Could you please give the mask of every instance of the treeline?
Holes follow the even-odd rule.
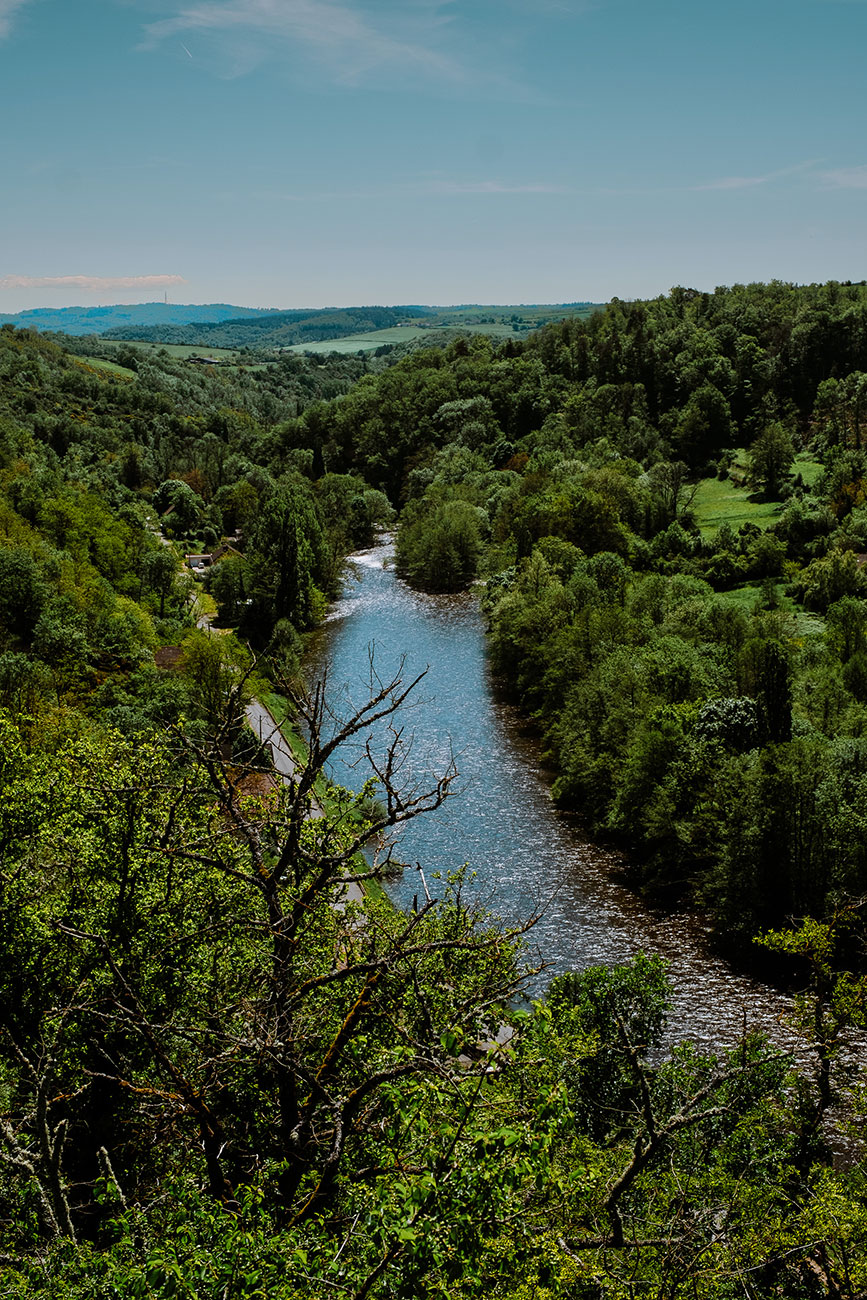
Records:
[[[587,319],[550,325],[522,344],[459,341],[445,352],[420,353],[360,383],[333,406],[311,406],[283,435],[292,445],[313,447],[316,467],[356,467],[403,506],[396,554],[400,572],[422,588],[450,590],[487,576],[493,665],[542,727],[544,745],[559,772],[554,794],[631,851],[635,882],[672,903],[694,903],[711,912],[720,942],[744,948],[761,929],[793,915],[824,915],[841,899],[867,889],[861,827],[865,802],[865,583],[867,463],[863,435],[867,389],[867,288],[833,283],[802,288],[776,283],[702,293],[679,289],[654,302],[616,303]],[[695,491],[740,483],[745,522],[694,509]]]
[[[862,1083],[846,1039],[865,1014],[862,817],[867,653],[861,562],[867,478],[861,432],[863,286],[772,286],[613,306],[584,322],[553,325],[525,343],[472,340],[370,365],[354,357],[202,372],[158,353],[70,350],[32,333],[0,328],[0,1294],[11,1297],[278,1297],[617,1300],[640,1294],[697,1300],[858,1300],[867,1287]],[[714,1054],[665,1041],[668,978],[655,960],[563,976],[537,1005],[517,1010],[531,948],[473,903],[463,881],[420,874],[416,907],[404,914],[384,900],[358,850],[450,796],[453,769],[407,792],[399,715],[409,682],[373,682],[373,697],[342,721],[297,682],[301,635],[323,615],[346,550],[362,544],[400,507],[399,565],[420,586],[455,588],[485,575],[493,661],[539,724],[561,771],[556,793],[631,847],[644,885],[712,909],[721,933],[761,942],[804,981],[792,1015],[805,1046],[802,1065],[752,1034]],[[308,741],[290,781],[277,780],[268,750],[244,723],[250,695],[281,682]],[[697,528],[692,488],[749,472],[774,524]],[[358,799],[329,784],[332,746],[392,719],[392,748]],[[212,555],[206,585],[180,564],[185,552]],[[210,594],[222,636],[193,627]],[[739,407],[736,357],[752,357]],[[796,362],[795,339],[814,340]]]
[[[646,463],[674,458],[698,470],[724,450],[748,444],[778,418],[805,432],[825,381],[843,381],[867,364],[867,289],[862,285],[795,286],[778,283],[721,289],[710,295],[682,289],[650,302],[614,303],[589,317],[553,323],[522,341],[507,340],[498,346],[484,337],[458,341],[448,352],[424,351],[381,377],[358,385],[325,423],[312,411],[295,432],[300,445],[312,446],[321,458],[363,471],[371,482],[397,495],[409,492],[408,474],[433,451],[454,440],[480,453],[498,469],[515,454],[546,452],[563,457],[604,436],[618,454]],[[454,401],[483,401],[485,411],[449,409],[440,416],[440,407]],[[852,399],[841,417],[852,419]]]
[[[159,324],[183,324],[235,320],[247,316],[254,317],[276,309],[245,308],[226,304],[186,305],[157,301],[148,303],[90,307],[36,308],[12,314],[0,314],[0,324],[11,324],[17,328],[59,332],[69,335],[102,334],[113,327],[126,326],[144,327]]]
[[[87,707],[129,732],[165,719],[164,698],[173,697],[175,712],[182,706],[152,662],[161,645],[178,645],[195,621],[193,575],[181,564],[184,552],[212,552],[231,537],[213,585],[226,621],[262,649],[275,637],[289,665],[297,663],[298,633],[316,622],[336,588],[342,556],[392,515],[387,501],[354,475],[326,476],[315,486],[309,476],[310,454],[282,454],[280,420],[311,402],[344,391],[366,367],[358,358],[334,358],[314,364],[293,356],[260,371],[228,368],[204,373],[182,362],[132,349],[101,356],[99,343],[74,341],[79,357],[39,334],[3,327],[0,338],[0,704],[13,709]]]
[[[244,316],[221,321],[174,324],[116,326],[104,332],[106,339],[194,345],[200,347],[246,348],[258,349],[275,348],[339,338],[346,335],[393,327],[410,316],[414,318],[429,315],[430,309],[417,306],[379,307],[368,307],[310,310],[304,309]]]

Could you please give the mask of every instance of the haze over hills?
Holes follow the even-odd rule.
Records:
[[[77,335],[100,334],[118,327],[144,328],[155,326],[161,327],[194,323],[212,323],[241,318],[256,318],[277,313],[279,308],[250,308],[226,304],[176,304],[155,301],[146,303],[89,307],[77,306],[62,308],[34,308],[14,314],[0,314],[0,324],[11,323],[18,327]]]
[[[74,336],[99,336],[112,343],[129,342],[212,349],[343,351],[367,351],[443,339],[447,332],[489,334],[496,337],[522,336],[552,321],[591,313],[599,304],[588,302],[498,305],[468,304],[441,306],[410,305],[281,309],[241,307],[229,304],[177,304],[154,302],[94,307],[42,308],[0,316],[0,323]]]
[[[213,347],[265,349],[284,348],[327,350],[330,343],[341,344],[340,350],[364,350],[366,344],[376,347],[394,345],[446,330],[486,333],[500,337],[526,333],[550,321],[592,312],[598,304],[580,303],[542,305],[493,305],[435,306],[403,305],[390,307],[374,306],[318,309],[301,309],[211,323],[161,324],[145,327],[128,325],[105,331],[106,340]]]
[[[105,337],[114,340],[229,348],[246,347],[265,349],[321,340],[394,327],[409,319],[428,318],[433,309],[414,305],[388,307],[374,306],[318,309],[305,308],[209,322],[205,320],[188,324],[163,323],[146,327],[129,324],[104,331]]]

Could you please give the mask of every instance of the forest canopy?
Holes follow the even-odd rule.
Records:
[[[834,283],[675,290],[500,340],[477,334],[375,356],[297,356],[205,366],[156,348],[0,328],[0,1221],[3,1296],[469,1297],[533,1300],[636,1297],[861,1297],[867,1288],[862,1074],[847,1044],[864,1023],[867,766],[867,287]],[[421,862],[415,909],[396,909],[379,883],[389,829],[453,796],[452,768],[420,792],[401,789],[399,743],[357,797],[332,785],[326,696],[303,680],[304,641],[338,591],[343,557],[395,523],[398,572],[429,591],[479,585],[494,670],[538,727],[559,801],[628,853],[630,881],[664,907],[699,909],[718,945],[739,961],[754,955],[802,990],[792,1009],[805,1045],[798,1061],[752,1034],[711,1054],[666,1038],[669,977],[655,958],[561,975],[535,1004],[519,999],[530,969],[525,927],[509,930],[472,901],[463,876],[440,881]],[[338,725],[338,737],[398,715],[414,684],[398,676]],[[267,698],[292,757],[288,775],[245,718]]]

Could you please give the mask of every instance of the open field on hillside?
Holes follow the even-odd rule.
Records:
[[[328,354],[333,352],[342,353],[354,353],[360,351],[373,351],[380,346],[395,345],[411,341],[430,333],[430,329],[410,325],[391,327],[383,330],[349,335],[340,338],[295,344],[280,350],[292,353]]]
[[[775,599],[778,607],[792,616],[795,621],[796,632],[799,636],[814,635],[824,631],[825,621],[820,615],[806,611],[786,594],[786,584],[782,582],[774,583]],[[763,597],[761,582],[751,582],[727,591],[718,592],[719,597],[740,609],[745,615],[750,615]]]
[[[346,353],[362,351],[372,351],[381,346],[401,344],[427,336],[431,340],[441,333],[459,331],[464,333],[483,334],[497,339],[522,337],[540,326],[540,322],[533,319],[532,312],[514,323],[504,320],[483,320],[470,313],[464,314],[459,311],[445,314],[448,318],[431,323],[402,325],[371,332],[354,334],[335,339],[291,345],[286,351],[301,353],[327,354],[331,352]],[[568,314],[585,315],[585,310]],[[544,319],[562,318],[553,314]]]
[[[347,353],[362,351],[372,351],[381,346],[401,344],[423,337],[433,338],[440,333],[458,330],[464,333],[475,333],[488,335],[495,338],[516,337],[515,332],[511,326],[501,322],[483,323],[468,320],[449,324],[440,324],[433,327],[410,325],[393,327],[378,331],[351,335],[336,339],[294,345],[284,350],[297,353],[327,354],[332,352]]]
[[[130,379],[135,378],[135,371],[106,359],[90,356],[77,356],[76,361],[84,367],[106,372]]]
[[[430,339],[442,331],[460,330],[470,334],[489,334],[491,338],[521,338],[551,321],[558,321],[570,316],[589,316],[599,308],[596,303],[582,303],[570,308],[568,304],[537,307],[444,307],[436,310],[435,315],[418,317],[401,325],[391,325],[388,329],[369,330],[365,333],[345,334],[340,338],[321,339],[317,342],[292,344],[286,351],[319,354],[326,352],[371,352],[388,344],[408,343],[427,334]]]
[[[713,536],[723,524],[728,523],[736,532],[746,521],[767,529],[779,516],[785,503],[761,500],[745,483],[749,464],[749,453],[744,449],[738,449],[728,477],[724,480],[714,477],[700,480],[691,506],[703,536]],[[799,453],[792,467],[792,476],[799,475],[805,486],[812,487],[823,471],[823,466],[807,453]]]
[[[781,502],[755,500],[750,489],[739,486],[730,478],[723,480],[714,477],[700,480],[692,504],[692,509],[701,533],[706,536],[713,536],[723,524],[727,523],[736,531],[745,523],[749,522],[766,529],[777,519],[783,507]]]
[[[105,339],[100,341],[106,348],[127,350],[131,348],[148,352],[164,351],[170,356],[176,359],[188,359],[193,356],[208,358],[224,362],[236,362],[243,361],[244,353],[237,349],[229,349],[181,344],[167,344],[138,341],[129,342]]]
[[[800,474],[802,481],[806,487],[813,487],[824,471],[824,466],[818,461],[814,459],[805,451],[796,456],[791,472],[796,476]]]

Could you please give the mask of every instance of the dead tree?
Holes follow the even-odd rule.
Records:
[[[366,843],[445,802],[458,776],[454,764],[428,783],[406,781],[409,740],[395,715],[421,678],[375,682],[370,698],[343,720],[331,715],[324,683],[294,701],[306,736],[306,752],[282,782],[245,794],[248,771],[232,764],[217,729],[206,743],[180,738],[171,775],[158,765],[145,792],[128,773],[103,775],[91,788],[104,825],[117,823],[129,866],[112,874],[102,904],[91,907],[87,924],[64,916],[55,922],[58,936],[78,952],[92,985],[83,1001],[94,1041],[112,1043],[86,1076],[117,1097],[130,1126],[166,1136],[203,1164],[203,1184],[216,1200],[235,1212],[241,1185],[267,1172],[275,1211],[284,1223],[301,1223],[330,1205],[341,1178],[374,1181],[400,1168],[421,1168],[428,1156],[408,1127],[383,1155],[381,1137],[399,1088],[429,1081],[459,1099],[487,1070],[486,1061],[458,1061],[445,1039],[456,1031],[469,1043],[494,1037],[522,975],[518,948],[527,925],[505,932],[466,897],[460,881],[441,886],[410,914],[363,896],[362,888],[379,871],[359,856]],[[336,750],[353,739],[359,744],[379,796],[372,815],[364,815],[359,799],[329,789],[326,769]],[[230,699],[225,726],[237,725]],[[370,740],[371,728],[381,728],[382,745]]]

